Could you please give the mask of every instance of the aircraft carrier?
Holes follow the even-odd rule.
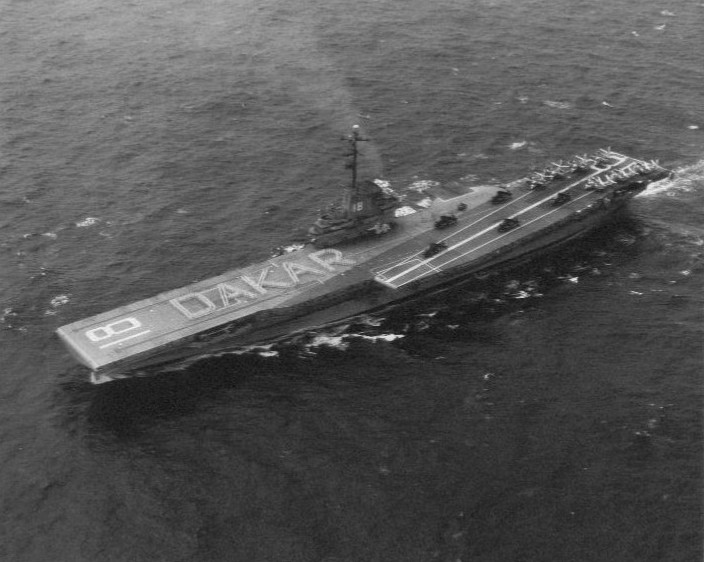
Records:
[[[100,383],[240,347],[262,344],[389,306],[445,287],[469,277],[507,268],[563,244],[595,228],[651,183],[671,176],[671,172],[653,161],[640,160],[607,149],[549,165],[543,170],[498,188],[478,187],[457,196],[409,203],[398,197],[383,183],[357,180],[358,142],[364,141],[356,126],[350,135],[352,182],[346,187],[341,203],[325,211],[310,229],[308,243],[293,251],[178,289],[59,327],[58,335],[75,358],[91,370],[91,382]]]

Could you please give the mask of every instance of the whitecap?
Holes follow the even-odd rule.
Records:
[[[508,147],[512,150],[517,150],[522,148],[526,146],[527,145],[527,141],[523,140],[525,141],[520,141],[511,143]]]
[[[56,308],[63,305],[67,304],[69,301],[69,295],[58,295],[51,299],[50,304],[53,308]]]
[[[307,347],[309,348],[322,347],[322,346],[335,348],[336,349],[345,350],[350,345],[345,340],[345,336],[337,336],[319,335],[314,338]]]
[[[528,292],[521,290],[522,291],[519,291],[515,294],[511,296],[516,299],[522,299],[527,298],[531,296]]]
[[[361,335],[356,335],[356,337],[369,341],[375,341],[379,340],[389,342],[399,339],[406,337],[402,334],[382,334],[374,336],[363,335],[359,334]]]
[[[439,186],[439,182],[431,180],[419,180],[409,185],[408,189],[416,191],[422,192],[435,187]]]
[[[306,246],[303,244],[292,244],[285,246],[281,247],[283,253],[287,254],[295,252],[304,248]]]
[[[92,226],[100,222],[99,218],[92,217],[88,217],[83,220],[76,223],[75,223],[77,227],[87,227]]]
[[[12,306],[4,309],[3,313],[0,317],[0,323],[5,323],[7,319],[18,315],[17,314],[13,309]]]
[[[397,217],[401,217],[413,214],[417,212],[415,209],[409,206],[404,206],[397,208],[394,212],[394,216]]]

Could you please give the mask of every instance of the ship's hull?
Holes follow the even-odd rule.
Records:
[[[212,279],[59,328],[58,333],[78,360],[93,370],[93,383],[132,375],[138,370],[157,371],[177,362],[186,363],[227,350],[267,343],[367,313],[372,312],[451,287],[471,277],[510,268],[589,233],[620,210],[629,199],[649,184],[667,176],[667,170],[614,153],[607,153],[610,159],[585,171],[570,173],[533,190],[525,182],[514,187],[515,197],[499,205],[490,204],[492,193],[477,191],[442,202],[402,220],[392,235],[332,249],[309,248]],[[452,227],[438,231],[432,225],[441,213],[464,207]],[[590,183],[605,177],[614,178],[617,170],[624,178],[593,190]],[[514,216],[518,226],[503,232],[501,220]],[[567,203],[555,205],[555,195],[566,192],[571,197]],[[438,254],[429,255],[425,248],[431,243],[443,246]],[[624,169],[635,173],[628,177]]]
[[[486,283],[486,277],[516,268],[543,255],[558,251],[562,247],[589,234],[617,216],[623,205],[604,213],[587,218],[583,223],[536,240],[534,244],[506,254],[480,266],[466,266],[444,275],[419,281],[396,293],[380,293],[378,286],[367,282],[359,288],[357,297],[347,296],[342,301],[323,310],[301,315],[293,311],[290,319],[275,324],[258,327],[253,325],[247,332],[229,333],[236,330],[236,326],[224,324],[215,330],[194,335],[167,348],[156,350],[154,354],[136,358],[93,373],[92,381],[97,384],[126,376],[145,375],[187,366],[201,359],[249,347],[267,346],[282,340],[289,340],[304,333],[346,322],[366,314],[374,314],[410,301],[416,302],[423,298],[449,290],[469,281],[479,280]]]

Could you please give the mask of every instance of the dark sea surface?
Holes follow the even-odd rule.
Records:
[[[704,3],[696,1],[378,0],[232,0],[170,1],[0,0],[0,300],[0,561],[328,561],[702,561],[702,372],[704,211]],[[183,372],[93,386],[53,335],[57,326],[264,258],[272,247],[300,236],[322,205],[336,198],[345,179],[340,138],[356,122],[372,140],[365,147],[363,175],[387,179],[400,192],[422,182],[448,182],[465,177],[479,185],[513,179],[540,165],[604,146],[673,167],[679,175],[638,195],[624,218],[564,251],[474,289],[464,288],[364,324],[290,343],[268,356],[247,353],[204,361]]]

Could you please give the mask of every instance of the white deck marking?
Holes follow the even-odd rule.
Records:
[[[559,191],[564,191],[572,188],[584,182],[590,178],[598,175],[623,163],[628,158],[622,156],[618,161],[603,169],[597,169],[591,174],[567,186]],[[501,223],[494,223],[494,224],[446,249],[443,254],[466,244],[472,240],[496,228]],[[442,257],[443,256],[431,257],[388,279],[383,280],[385,284],[392,284],[395,280],[408,274],[430,261]],[[447,240],[492,215],[502,210],[503,207],[486,215],[470,224],[442,239]],[[518,216],[548,201],[554,197],[554,194],[553,194],[511,215],[511,217]],[[507,233],[484,244],[443,263],[443,266],[464,256],[508,234]],[[522,228],[558,210],[557,208],[525,224],[518,227],[518,229]],[[588,192],[574,200],[575,201],[592,194]],[[423,276],[422,274],[406,282],[407,283]],[[524,194],[523,198],[529,194]],[[518,201],[519,198],[513,201]]]
[[[152,331],[150,330],[146,330],[141,332],[140,332],[112,342],[99,346],[100,349],[102,349],[121,343],[129,340],[146,334]]]
[[[510,231],[495,237],[488,241],[448,260],[437,266],[438,269],[440,269],[448,264],[476,251],[488,245],[541,219],[561,209],[558,207],[543,214],[530,221],[523,224],[515,228]],[[402,283],[406,284],[424,276],[424,274],[420,274]],[[590,193],[586,193],[575,199],[572,201],[577,201],[590,195]],[[409,272],[410,270],[407,271],[391,279],[394,279]],[[387,280],[387,284],[392,280]]]
[[[419,267],[429,260],[424,260],[417,257],[418,253],[414,253],[396,262],[391,266],[381,270],[377,275],[383,275],[384,272],[397,268],[402,265],[407,263],[409,264],[415,262],[417,267]],[[501,211],[504,207],[500,207],[484,215],[483,215],[475,221],[463,226],[463,227],[442,240],[448,239],[452,236],[456,235],[484,220],[488,217]],[[512,200],[511,203],[516,202],[523,198],[524,198],[531,194],[528,192]]]
[[[460,233],[482,221],[488,217],[498,213],[504,209],[504,207],[498,207],[497,209],[486,214],[481,217],[473,222],[466,225],[452,234],[441,240],[445,240]],[[515,199],[511,200],[511,203],[515,203],[521,199],[526,197],[532,193],[528,192]]]

